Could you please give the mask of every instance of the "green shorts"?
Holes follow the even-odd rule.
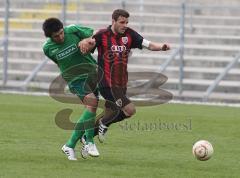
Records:
[[[83,101],[84,97],[89,94],[91,93],[95,93],[94,94],[97,98],[98,99],[99,92],[98,89],[97,81],[96,80],[89,77],[90,78],[84,78],[75,80],[72,82],[68,84],[69,88],[69,89],[72,93],[76,95]]]

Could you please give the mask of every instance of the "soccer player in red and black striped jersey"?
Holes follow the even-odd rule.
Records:
[[[86,53],[97,48],[98,52],[98,63],[99,89],[101,94],[106,100],[105,107],[106,107],[104,116],[97,121],[100,121],[95,124],[99,125],[98,130],[99,139],[102,143],[106,132],[108,127],[113,123],[118,122],[135,114],[136,110],[134,105],[129,99],[126,95],[128,78],[127,66],[129,54],[132,48],[140,48],[138,49],[146,48],[153,51],[165,51],[170,49],[169,44],[161,44],[149,41],[143,38],[142,36],[132,29],[128,27],[128,22],[129,14],[126,10],[118,9],[113,12],[112,17],[112,25],[111,25],[105,29],[100,30],[91,38],[86,39],[80,42],[80,48],[83,53]]]

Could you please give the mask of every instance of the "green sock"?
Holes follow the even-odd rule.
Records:
[[[80,118],[77,122],[75,127],[70,138],[67,142],[66,144],[68,147],[75,148],[76,145],[78,140],[83,136],[86,126],[91,128],[92,128],[92,129],[88,129],[90,131],[86,131],[87,141],[91,140],[91,131],[94,128],[89,126],[91,126],[92,125],[87,122],[87,124],[84,122],[93,120],[93,124],[94,123],[95,117],[96,114],[91,112],[86,109],[85,109]]]
[[[94,143],[94,139],[93,141],[94,135],[94,129],[95,121],[96,113],[95,113],[88,111],[87,116],[88,114],[88,118],[85,121],[84,126],[85,130],[86,140],[87,143],[91,142]]]

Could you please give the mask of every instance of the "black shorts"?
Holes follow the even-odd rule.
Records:
[[[131,102],[127,96],[126,95],[127,88],[113,87],[114,88],[108,87],[99,87],[100,94],[101,94],[106,101],[105,106],[106,107],[108,108],[112,106],[110,105],[113,105],[113,103],[119,107],[122,108],[129,104]]]

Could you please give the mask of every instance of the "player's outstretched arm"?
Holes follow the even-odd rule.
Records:
[[[87,39],[83,39],[83,40],[79,42],[78,47],[79,45],[80,50],[83,54],[87,54],[88,53],[95,47],[96,43],[95,39],[93,38],[85,38]]]
[[[170,46],[167,44],[161,44],[153,42],[150,42],[149,47],[148,49],[154,51],[165,51],[170,50]]]
[[[164,43],[162,44],[154,42],[148,41],[144,39],[143,42],[143,46],[152,51],[165,51],[170,50],[170,46],[169,45]]]

